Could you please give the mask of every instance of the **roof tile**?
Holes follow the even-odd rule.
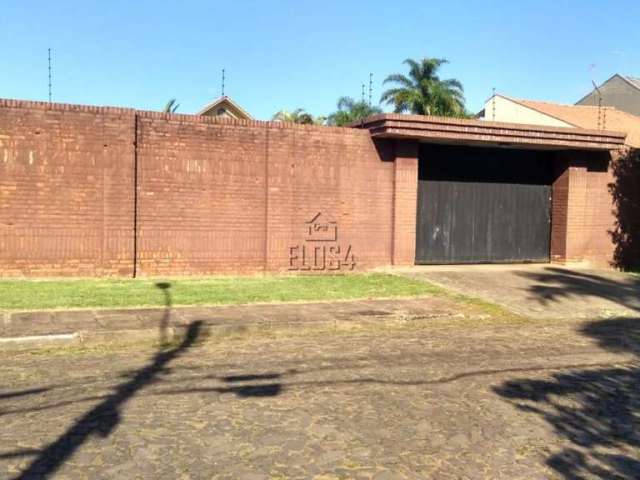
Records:
[[[603,107],[599,112],[599,107],[595,106],[570,105],[537,101],[517,99],[511,99],[521,104],[545,114],[559,119],[580,128],[593,129],[603,129],[611,131],[620,131],[628,133],[626,143],[632,147],[640,148],[640,117],[619,110],[614,107]]]

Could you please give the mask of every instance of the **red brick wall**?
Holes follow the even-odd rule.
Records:
[[[582,243],[577,247],[581,252],[583,258],[595,266],[604,267],[611,266],[613,259],[614,245],[611,234],[615,223],[614,204],[608,187],[613,181],[608,154],[606,159],[600,154],[593,154],[587,158],[587,165],[579,173],[584,176],[585,204],[584,215],[581,226],[577,225],[585,234]]]
[[[130,111],[73,106],[57,106],[50,108],[45,104],[32,104],[0,100],[0,275],[50,276],[55,275],[131,275],[133,262],[133,116]]]
[[[395,143],[394,174],[393,247],[392,264],[398,266],[414,265],[415,261],[418,176],[418,167],[419,145],[418,141],[406,141]]]
[[[0,101],[0,275],[133,275],[135,249],[138,275],[241,273],[265,271],[308,271],[359,270],[391,263],[394,163],[382,161],[367,131],[343,128],[287,125],[271,122],[249,122],[118,109],[25,102]],[[336,230],[337,238],[316,240],[309,235],[307,222],[321,212],[320,220]],[[138,235],[134,243],[134,224]]]
[[[309,259],[316,251],[316,261],[311,263],[311,269],[329,268],[343,271],[351,269],[349,263],[355,259],[356,270],[390,264],[393,180],[393,164],[381,160],[367,131],[336,128],[304,126],[290,127],[275,126],[269,130],[268,149],[268,225],[267,264],[269,270],[298,269],[305,270],[310,264],[303,265],[299,257],[303,254]],[[316,242],[309,239],[307,223],[320,212],[320,221],[334,222],[336,238],[334,242]],[[292,255],[299,258],[290,265],[289,259]]]
[[[243,273],[270,271],[319,272],[361,270],[390,263],[401,265],[414,263],[417,180],[417,143],[408,141],[374,144],[367,130],[296,125],[167,114],[120,109],[0,100],[0,276],[131,276],[135,272],[140,275]],[[587,261],[608,266],[613,250],[610,235],[614,220],[608,185],[612,179],[601,154],[557,153],[558,176],[553,188],[552,258],[557,261]],[[315,225],[306,223],[320,215]]]
[[[251,127],[228,124],[196,123],[173,117],[169,119],[139,116],[138,124],[138,273],[144,275],[171,274],[203,274],[225,272],[251,272],[263,269],[265,233],[264,227],[265,171],[264,159],[266,131],[264,127]]]
[[[587,262],[595,266],[606,267],[611,266],[614,248],[610,232],[613,228],[615,217],[609,185],[613,180],[609,154],[581,152],[564,152],[556,154],[558,174],[553,186],[552,239],[552,260],[562,262]]]
[[[562,155],[556,154],[554,161],[554,180],[552,186],[551,231],[550,246],[550,258],[552,262],[565,262],[567,257],[567,233],[568,219],[570,164],[569,159]]]

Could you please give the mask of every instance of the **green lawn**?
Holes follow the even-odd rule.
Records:
[[[157,282],[166,282],[172,306],[233,304],[268,302],[309,301],[417,296],[439,293],[441,289],[425,282],[388,274],[374,273],[347,275],[239,277],[221,277],[201,279],[130,279],[122,280],[104,279],[70,280],[0,280],[0,310],[33,310],[87,308],[108,308],[164,306],[165,302],[163,291],[157,286]]]

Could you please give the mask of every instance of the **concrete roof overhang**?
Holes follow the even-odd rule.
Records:
[[[577,128],[557,127],[484,121],[484,120],[400,114],[378,114],[350,124],[351,127],[368,129],[373,138],[379,138],[415,140],[426,143],[435,143],[453,145],[493,146],[537,150],[586,150],[605,151],[616,150],[624,146],[626,133],[600,130],[589,130]]]

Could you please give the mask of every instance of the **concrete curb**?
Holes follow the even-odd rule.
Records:
[[[452,317],[463,318],[458,305],[452,305],[448,299],[432,297],[424,298],[385,300],[364,300],[331,304],[326,303],[253,305],[210,307],[191,307],[171,309],[88,310],[84,311],[20,312],[5,314],[0,330],[0,351],[32,349],[58,345],[86,345],[168,341],[177,340],[193,321],[201,321],[203,338],[210,340],[256,335],[298,335],[311,332],[332,332],[366,328],[403,326]]]
[[[81,336],[77,331],[73,333],[65,334],[44,335],[13,337],[0,337],[0,351],[13,350],[34,349],[60,345],[69,345],[81,343]]]

